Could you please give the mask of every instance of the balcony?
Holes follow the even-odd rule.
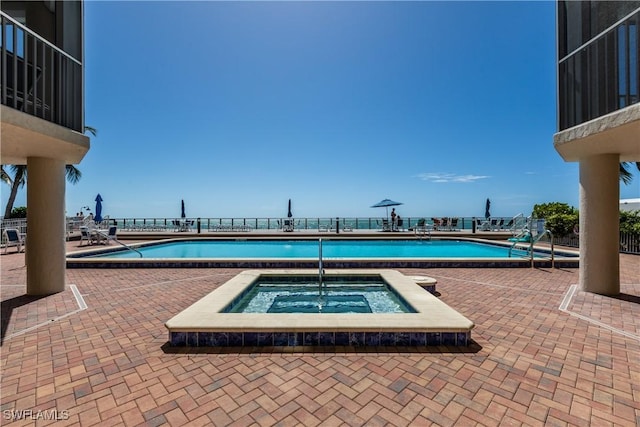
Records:
[[[606,31],[581,46],[559,61],[558,68],[558,130],[563,131],[636,104],[640,101],[639,89],[640,85],[640,8],[611,27]]]
[[[82,63],[28,29],[4,13],[0,12],[1,33],[0,38],[0,103],[14,109],[81,133],[83,132],[83,72]]]

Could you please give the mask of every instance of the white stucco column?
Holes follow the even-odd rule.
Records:
[[[586,157],[580,159],[580,223],[580,264],[579,279],[580,287],[584,291],[607,295],[615,295],[620,293],[619,272],[619,154],[602,154]]]
[[[27,275],[27,295],[44,295],[64,291],[65,285],[65,163],[60,160],[36,157],[28,157],[27,162],[28,177],[27,182],[27,238],[26,253]]]

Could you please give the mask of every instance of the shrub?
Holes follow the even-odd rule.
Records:
[[[578,210],[571,206],[565,203],[555,202],[551,202],[552,203],[538,204],[534,205],[533,214],[534,218],[542,218],[546,220],[545,226],[557,237],[564,237],[572,234],[574,229],[578,224]]]
[[[575,227],[578,223],[578,214],[577,212],[573,214],[554,214],[547,218],[545,226],[552,232],[554,236],[561,237],[568,236],[572,234]]]
[[[26,218],[27,214],[27,207],[21,206],[23,207],[17,207],[13,208],[9,217],[10,218],[14,219],[15,218]]]
[[[640,211],[636,210],[637,211],[620,211],[620,232],[632,234],[636,235],[640,235]]]

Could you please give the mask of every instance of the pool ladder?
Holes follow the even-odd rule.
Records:
[[[524,229],[526,231],[520,234],[523,235],[528,232],[531,237],[526,249],[520,248],[525,250],[530,259],[531,268],[534,268],[534,245],[546,236],[549,236],[550,244],[550,255],[551,267],[555,268],[554,239],[553,234],[550,230],[546,229],[541,233],[534,237],[533,237],[528,229]],[[522,245],[523,242],[518,241],[514,241],[512,245],[509,250],[508,256],[511,258],[512,256],[512,252],[514,249],[518,249],[518,244]]]
[[[322,245],[322,238],[319,238],[319,272],[318,281],[319,285],[318,292],[318,303],[319,311],[322,311],[323,302],[323,298],[324,278],[324,274],[325,274],[323,266]]]
[[[139,258],[143,258],[143,256],[141,252],[134,248],[122,242],[117,239],[113,239],[113,240],[127,249],[136,252],[141,257]]]

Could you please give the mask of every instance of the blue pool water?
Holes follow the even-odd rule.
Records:
[[[323,290],[319,289],[317,277],[313,278],[303,276],[303,280],[292,281],[293,277],[262,278],[248,289],[239,300],[227,307],[224,311],[231,313],[385,313],[409,313],[415,311],[380,278],[334,277],[332,281],[324,282]]]
[[[334,240],[323,240],[323,259],[359,258],[509,258],[509,247],[462,240]],[[191,240],[148,245],[138,248],[144,258],[165,259],[177,258],[258,259],[274,258],[279,259],[318,259],[318,240]],[[125,250],[92,256],[103,258],[140,258],[137,253]],[[512,257],[525,256],[524,251],[512,250]]]

